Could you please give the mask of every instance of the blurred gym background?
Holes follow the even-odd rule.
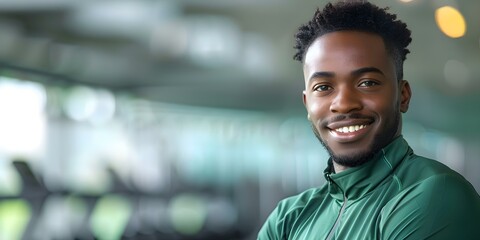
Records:
[[[323,184],[323,171],[328,157],[311,132],[301,98],[304,83],[300,64],[293,61],[293,34],[299,25],[310,19],[316,7],[324,5],[326,1],[257,0],[0,0],[0,240],[30,239],[255,239],[258,230],[279,199]],[[413,40],[405,67],[405,77],[412,84],[413,96],[409,112],[404,115],[404,135],[416,152],[443,162],[462,174],[480,191],[480,107],[480,1],[428,0],[390,0],[374,2],[391,8],[413,30]]]

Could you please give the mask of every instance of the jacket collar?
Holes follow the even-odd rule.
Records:
[[[360,198],[366,194],[373,190],[392,174],[395,169],[405,157],[408,154],[412,153],[412,150],[402,136],[399,136],[375,155],[371,160],[361,166],[350,168],[337,174],[333,172],[333,164],[331,159],[328,160],[328,167],[323,171],[328,182],[328,188],[331,196],[342,201],[346,197],[350,200],[354,200]]]

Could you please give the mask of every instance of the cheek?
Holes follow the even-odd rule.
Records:
[[[396,102],[394,98],[381,98],[377,99],[371,99],[364,101],[364,106],[377,114],[379,118],[384,119],[389,119],[393,117],[395,112],[398,111],[398,105],[397,100]]]
[[[323,114],[325,114],[325,105],[318,101],[310,101],[310,103],[308,106],[308,111],[311,117],[317,119],[322,118]]]

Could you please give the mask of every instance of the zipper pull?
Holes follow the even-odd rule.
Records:
[[[325,173],[325,178],[326,178],[328,182],[332,183],[332,180],[330,176],[330,173]]]

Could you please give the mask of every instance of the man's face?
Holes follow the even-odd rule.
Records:
[[[404,81],[398,82],[395,76],[395,66],[393,60],[388,54],[383,39],[379,36],[374,34],[354,31],[340,31],[326,34],[316,39],[307,50],[304,62],[305,89],[303,93],[304,102],[315,134],[326,148],[336,163],[346,167],[351,167],[363,164],[377,152],[392,141],[401,131],[401,112],[406,112],[411,94],[408,82]]]

